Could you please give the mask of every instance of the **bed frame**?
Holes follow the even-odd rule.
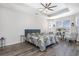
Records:
[[[42,31],[39,29],[25,29],[25,36],[27,39],[27,34],[30,33],[40,33]],[[39,47],[41,51],[47,50],[46,49],[47,47],[54,44],[55,43],[50,43],[50,44],[46,46],[41,46],[43,47],[39,46],[36,47]],[[36,46],[36,45],[28,41],[25,41],[32,44]]]
[[[27,34],[30,33],[40,33],[42,31],[39,29],[25,29],[25,37],[27,37]]]

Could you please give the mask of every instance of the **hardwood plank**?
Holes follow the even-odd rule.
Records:
[[[73,43],[71,43],[64,41],[60,41],[58,44],[52,45],[48,47],[47,48],[45,51],[40,51],[39,48],[27,42],[25,43],[21,43],[13,45],[8,46],[3,48],[3,50],[0,49],[0,56],[78,56],[79,54],[79,47],[78,43],[77,45]]]

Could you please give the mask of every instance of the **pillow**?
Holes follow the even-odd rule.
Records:
[[[34,36],[35,34],[36,33],[32,33],[30,34]]]
[[[36,35],[40,35],[40,33],[35,33]]]
[[[32,36],[31,35],[29,32],[27,35],[28,38]]]

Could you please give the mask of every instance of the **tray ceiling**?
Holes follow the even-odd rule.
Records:
[[[30,3],[28,5],[31,6],[32,8],[35,8],[38,11],[44,15],[50,17],[58,14],[60,14],[65,12],[68,12],[69,10],[65,4],[62,3],[62,4],[61,3],[52,3],[50,5],[48,3],[49,7],[56,6],[56,7],[50,8],[51,10],[48,9],[44,7],[44,6],[46,6],[47,3],[42,3],[43,5],[41,5],[41,3]],[[43,5],[45,5],[43,6]]]

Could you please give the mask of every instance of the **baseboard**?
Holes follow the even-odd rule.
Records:
[[[8,46],[17,44],[22,43],[18,41],[18,42],[6,44],[6,42],[4,46]]]

